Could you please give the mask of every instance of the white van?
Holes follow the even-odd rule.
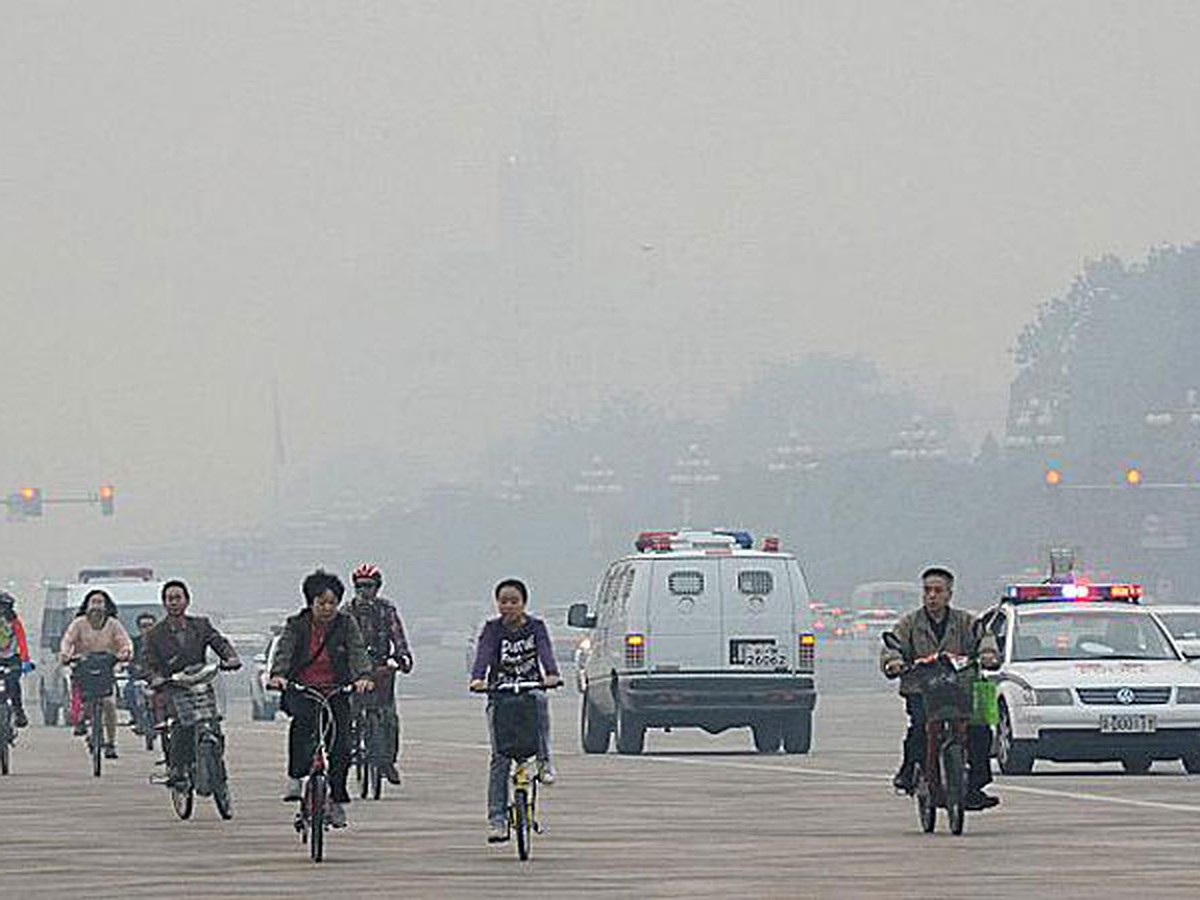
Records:
[[[581,662],[581,740],[585,753],[604,753],[614,732],[619,753],[640,753],[647,728],[698,727],[715,734],[732,727],[750,726],[758,751],[800,753],[809,751],[816,694],[814,675],[815,637],[802,627],[809,613],[809,591],[795,555],[778,550],[778,541],[769,537],[757,551],[746,531],[644,532],[635,543],[636,553],[612,563],[597,589],[594,605],[574,603],[568,611],[568,624],[590,630],[590,647]]]
[[[140,615],[148,612],[161,619],[163,610],[160,598],[162,581],[156,580],[152,569],[145,567],[124,567],[120,568],[93,568],[80,571],[77,581],[65,584],[47,584],[39,645],[42,657],[39,669],[40,703],[44,724],[58,725],[60,713],[70,707],[69,667],[59,664],[58,653],[62,636],[87,594],[97,588],[105,590],[117,604],[119,620],[131,637],[137,634],[136,619]],[[118,684],[123,687],[124,674],[122,669],[118,674]],[[124,693],[118,690],[118,704],[123,705]]]

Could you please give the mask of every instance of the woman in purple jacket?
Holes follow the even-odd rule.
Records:
[[[477,691],[504,682],[542,680],[548,688],[562,683],[548,632],[543,621],[526,613],[528,592],[524,583],[516,579],[507,579],[497,584],[494,593],[499,616],[485,624],[479,637],[469,687]],[[496,843],[509,839],[506,813],[510,760],[498,752],[492,711],[494,706],[488,702],[488,722],[492,748],[488,792],[488,843]],[[544,691],[535,691],[538,707],[538,762],[541,782],[552,785],[555,776],[550,757],[550,725],[548,703]]]

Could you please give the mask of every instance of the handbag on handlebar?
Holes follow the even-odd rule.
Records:
[[[971,724],[992,727],[996,727],[999,722],[998,693],[996,683],[981,677],[974,681],[972,688],[972,707]]]
[[[535,755],[538,749],[538,722],[539,713],[537,699],[531,691],[517,694],[504,692],[495,694],[491,697],[493,722],[497,751],[502,756],[517,760],[525,759]]]

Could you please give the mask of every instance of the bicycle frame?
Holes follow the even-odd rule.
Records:
[[[336,721],[331,708],[329,699],[320,690],[294,682],[288,682],[286,690],[292,691],[314,702],[317,706],[316,727],[316,744],[299,805],[294,821],[294,828],[300,834],[302,842],[309,843],[311,860],[319,862],[323,861],[325,831],[328,827],[325,808],[328,801],[328,748],[336,739]],[[350,693],[354,690],[352,684],[339,688],[338,693]]]

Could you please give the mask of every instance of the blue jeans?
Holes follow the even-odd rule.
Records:
[[[487,802],[487,812],[489,823],[503,828],[507,821],[508,789],[512,760],[497,751],[493,711],[493,704],[489,702],[487,708],[487,717],[491,750]],[[533,691],[538,710],[538,745],[537,758],[540,762],[549,764],[551,756],[550,721],[548,699],[544,690]]]

